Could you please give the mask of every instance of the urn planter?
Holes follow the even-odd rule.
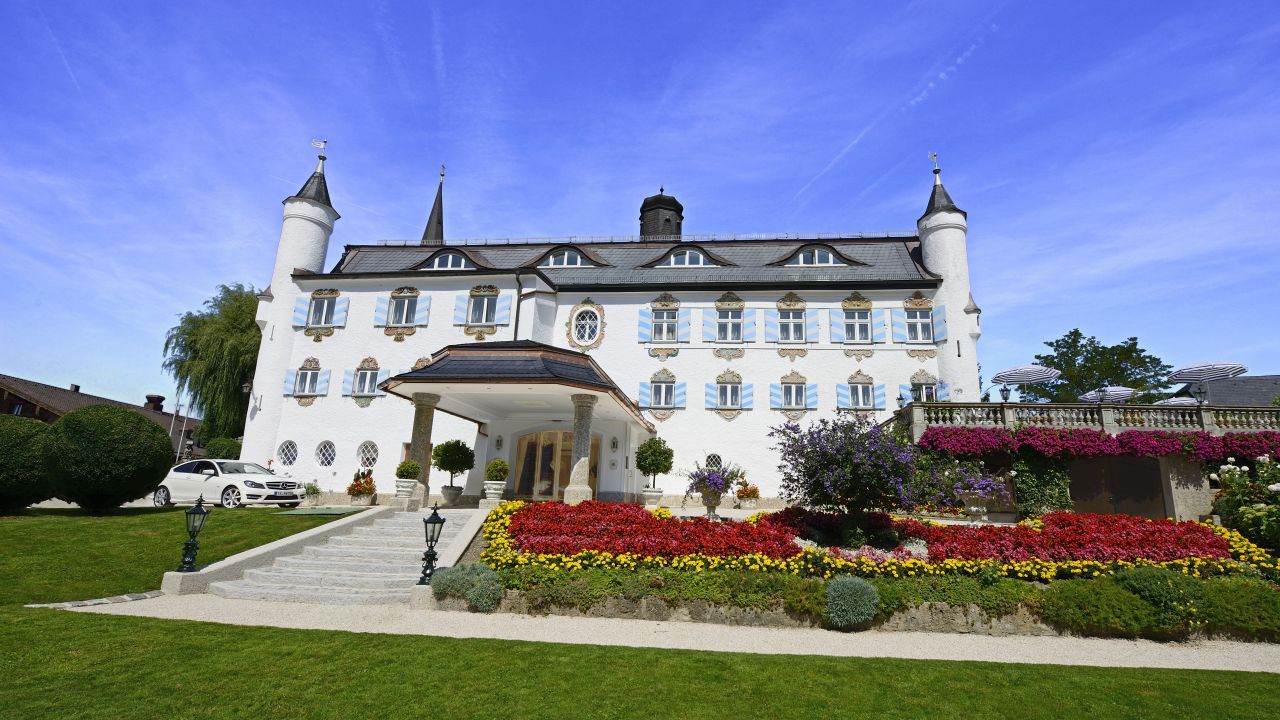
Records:
[[[371,506],[376,495],[367,495],[349,496],[351,506]]]
[[[455,505],[462,494],[464,488],[456,486],[447,485],[440,487],[440,490],[445,506],[451,506]]]
[[[396,479],[396,498],[407,498],[412,497],[413,492],[419,481],[412,479]]]
[[[652,508],[659,506],[663,496],[663,490],[660,488],[647,487],[642,490],[645,506]]]
[[[496,502],[501,501],[506,488],[506,480],[499,481],[483,481],[484,493],[484,499]]]
[[[721,493],[705,491],[700,493],[702,503],[706,509],[706,518],[717,521],[721,518],[714,512],[721,502]]]

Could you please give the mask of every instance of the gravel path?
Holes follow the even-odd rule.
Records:
[[[935,633],[881,632],[841,633],[817,629],[761,628],[692,623],[548,616],[544,617],[500,613],[488,615],[411,608],[405,605],[337,606],[227,599],[211,595],[164,596],[134,602],[76,608],[69,611],[290,628],[584,644],[754,653],[983,661],[1014,663],[1231,670],[1280,673],[1280,645],[1221,641],[1183,643],[1054,637],[1004,637]]]

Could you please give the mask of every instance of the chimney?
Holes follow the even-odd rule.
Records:
[[[146,401],[143,406],[144,408],[158,412],[163,412],[163,403],[166,397],[154,394],[150,394],[146,396]]]
[[[80,391],[80,386],[77,384],[70,384],[69,387],[69,391],[79,393]]]

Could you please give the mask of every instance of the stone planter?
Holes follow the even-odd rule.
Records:
[[[484,493],[484,498],[493,502],[501,501],[507,485],[505,480],[499,481],[483,481]]]
[[[320,493],[308,494],[306,498],[305,505],[312,507],[318,506],[321,504],[323,496],[323,492]]]
[[[642,491],[645,506],[650,508],[659,507],[664,493],[661,488],[646,487]]]
[[[418,484],[418,480],[410,478],[411,479],[396,479],[396,498],[408,498],[412,497],[414,489]]]
[[[748,498],[746,499],[739,499],[737,507],[744,510],[756,510],[758,499],[754,498]]]
[[[351,506],[372,506],[376,498],[375,494],[367,495],[349,496]]]
[[[975,524],[988,522],[988,508],[990,499],[980,495],[968,494],[962,494],[961,499],[964,506],[964,514]]]
[[[462,494],[464,488],[456,486],[445,485],[439,488],[443,499],[443,503],[446,507],[455,505]]]
[[[720,505],[722,497],[720,493],[712,492],[701,492],[700,494],[702,503],[706,509],[706,518],[713,520],[720,520],[719,516],[715,513],[715,509]]]

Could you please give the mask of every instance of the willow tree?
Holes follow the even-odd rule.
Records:
[[[168,331],[164,345],[164,369],[176,379],[179,396],[189,395],[190,409],[203,418],[200,436],[205,440],[220,437],[236,438],[242,436],[250,398],[243,390],[244,385],[252,381],[262,334],[255,320],[257,302],[255,289],[239,284],[219,286],[217,294],[205,302],[203,311],[183,313],[178,324]]]

